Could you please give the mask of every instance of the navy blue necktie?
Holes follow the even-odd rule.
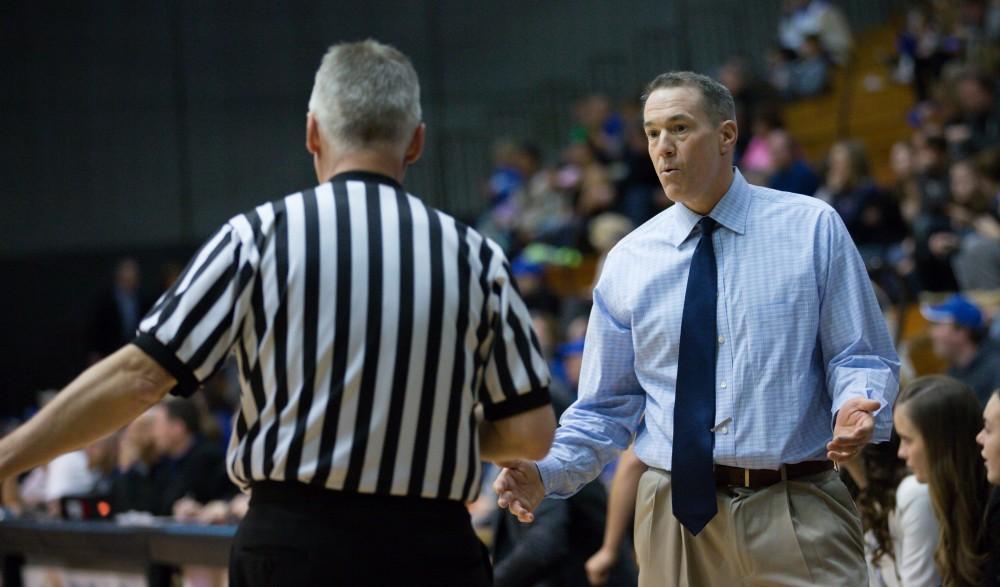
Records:
[[[716,495],[713,471],[713,459],[715,404],[715,386],[717,347],[716,305],[717,301],[717,272],[712,235],[717,223],[707,216],[700,219],[701,237],[691,261],[684,303],[679,350],[675,397],[672,460],[672,506],[674,515],[692,534],[697,535],[717,513]]]

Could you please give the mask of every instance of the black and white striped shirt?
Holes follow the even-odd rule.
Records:
[[[467,500],[477,497],[481,474],[474,404],[482,402],[486,419],[500,419],[547,404],[549,375],[527,310],[513,282],[510,266],[497,244],[405,192],[396,181],[373,173],[353,172],[338,175],[329,182],[233,217],[205,243],[179,278],[141,322],[136,344],[173,374],[179,383],[172,393],[190,396],[234,351],[240,371],[241,403],[226,460],[231,478],[244,489],[256,481],[298,481],[350,492]]]

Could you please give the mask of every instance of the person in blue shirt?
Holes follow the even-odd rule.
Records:
[[[898,387],[899,362],[861,259],[839,215],[816,198],[749,185],[731,163],[738,133],[730,92],[710,78],[690,72],[671,72],[657,77],[647,88],[644,116],[649,155],[672,206],[627,236],[609,254],[594,292],[577,400],[563,415],[551,452],[542,461],[508,461],[494,483],[499,504],[527,523],[544,497],[567,498],[600,473],[604,465],[635,440],[635,453],[649,468],[639,481],[634,537],[642,585],[865,585],[867,578],[860,518],[832,463],[852,459],[867,443],[888,441],[892,427],[892,406]]]

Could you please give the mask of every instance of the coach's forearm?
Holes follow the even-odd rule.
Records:
[[[160,400],[175,383],[174,378],[138,347],[127,345],[86,370],[66,387],[34,417],[12,433],[0,440],[0,480],[4,479],[45,463],[61,454],[81,448],[123,426]]]

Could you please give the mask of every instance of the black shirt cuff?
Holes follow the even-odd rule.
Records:
[[[176,356],[174,352],[149,333],[140,333],[132,342],[165,369],[176,379],[177,385],[169,391],[173,395],[183,397],[190,397],[201,385],[191,369]]]
[[[551,404],[550,396],[547,388],[539,388],[523,394],[510,398],[498,404],[484,403],[483,406],[485,419],[491,421],[499,420],[517,415],[521,413],[529,411],[536,408]]]

